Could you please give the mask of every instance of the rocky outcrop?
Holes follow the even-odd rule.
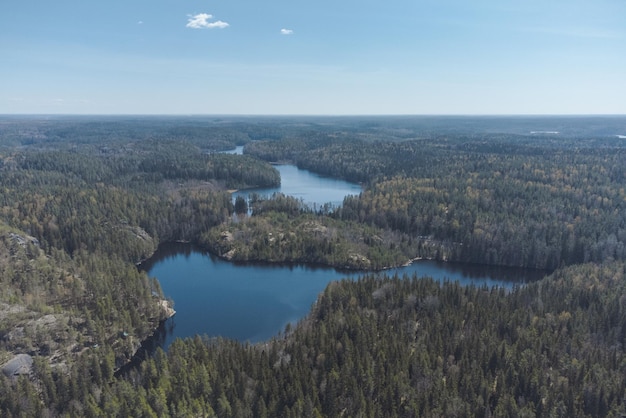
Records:
[[[176,314],[176,312],[173,308],[168,300],[163,299],[159,301],[159,305],[161,306],[162,310],[162,316],[163,320],[166,320],[172,317]]]
[[[3,364],[1,369],[3,374],[8,377],[12,378],[16,378],[22,375],[29,375],[32,371],[33,359],[30,355],[26,354],[18,354],[10,360],[4,364]]]

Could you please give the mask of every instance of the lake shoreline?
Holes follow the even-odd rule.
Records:
[[[363,268],[338,259],[333,262],[311,261],[298,256],[279,260],[264,257],[228,257],[226,251],[216,251],[216,244],[222,237],[217,238],[207,242],[174,240],[161,242],[150,256],[137,263],[137,268],[157,278],[165,296],[177,302],[176,320],[164,321],[156,326],[152,336],[145,341],[157,339],[161,347],[166,347],[168,337],[167,325],[171,336],[184,338],[196,335],[220,336],[243,341],[264,341],[281,330],[284,325],[301,319],[309,313],[311,304],[330,282],[345,278],[352,279],[368,274],[416,274],[441,280],[445,277],[466,282],[477,282],[512,288],[516,280],[493,279],[483,273],[494,267],[447,260],[439,260],[422,256],[413,257],[407,256],[396,263],[378,268]],[[281,193],[305,201],[304,197],[325,200],[330,197],[329,191],[336,187],[341,196],[336,198],[339,203],[345,195],[361,192],[362,186],[311,173],[288,164],[281,166],[281,188],[264,189],[254,188],[230,191],[233,199],[253,193]],[[245,314],[252,313],[241,325],[245,330],[255,323],[274,322],[274,331],[243,331],[239,334],[226,326],[226,334],[218,327]],[[275,300],[279,304],[269,309],[263,304]],[[169,274],[159,269],[165,265],[171,265]],[[191,331],[184,329],[194,327],[191,323],[199,323],[200,327]],[[360,256],[357,251],[348,253],[348,257]],[[186,270],[189,263],[197,263],[191,270]],[[231,293],[221,293],[226,289]],[[259,275],[259,279],[250,280]],[[161,330],[165,335],[157,334]]]

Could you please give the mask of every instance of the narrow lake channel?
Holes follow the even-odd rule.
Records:
[[[344,278],[357,279],[363,272],[341,272],[329,267],[294,265],[279,265],[227,262],[187,244],[169,243],[162,245],[151,259],[140,265],[149,275],[158,279],[166,297],[171,298],[175,304],[176,315],[164,323],[152,342],[152,350],[158,346],[167,349],[174,339],[201,335],[230,338],[253,343],[269,339],[285,329],[286,324],[294,323],[306,316],[315,300],[329,282]],[[464,284],[499,286],[507,288],[541,278],[545,273],[531,270],[499,268],[429,261],[418,261],[409,266],[386,271],[382,274],[391,274],[429,276],[437,280],[459,281]],[[361,189],[359,185],[319,176],[293,166],[282,165],[277,167],[281,174],[282,185],[275,189],[260,189],[254,191],[267,195],[277,191],[298,197],[308,204],[321,205],[325,203],[340,204],[346,195],[359,193]]]
[[[278,164],[274,166],[279,172],[281,179],[281,186],[255,188],[240,190],[233,193],[233,201],[238,195],[248,199],[250,195],[254,193],[264,197],[270,197],[275,193],[282,193],[300,199],[307,205],[314,209],[318,208],[325,204],[329,204],[333,206],[338,206],[342,204],[345,196],[352,195],[357,195],[362,191],[362,187],[358,184],[352,183],[342,180],[318,175],[309,171],[300,169],[295,166],[286,164]],[[232,150],[224,153],[243,155],[243,147],[239,146]]]

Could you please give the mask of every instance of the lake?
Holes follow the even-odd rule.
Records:
[[[168,243],[161,245],[153,257],[140,267],[159,280],[165,296],[174,300],[176,315],[164,323],[151,342],[166,349],[174,339],[197,335],[218,336],[254,343],[269,339],[284,330],[286,325],[295,323],[307,315],[312,305],[329,282],[346,278],[355,279],[365,273],[338,271],[333,268],[316,266],[227,262],[188,244]],[[541,278],[545,273],[531,270],[511,269],[429,261],[418,261],[409,266],[388,270],[383,273],[428,276],[440,281],[447,280],[470,284],[511,288],[515,285]],[[358,194],[362,190],[359,185],[316,175],[291,165],[279,165],[282,183],[278,188],[253,189],[237,192],[245,195],[255,192],[265,195],[280,192],[300,198],[306,203],[315,207],[328,203],[339,205],[347,194]],[[240,147],[231,153],[242,153]]]
[[[256,193],[263,197],[269,197],[275,193],[282,193],[296,198],[301,200],[308,206],[315,210],[328,203],[333,207],[340,206],[343,202],[344,197],[348,195],[358,195],[362,190],[361,186],[357,184],[318,175],[305,170],[299,169],[292,165],[273,165],[279,171],[281,178],[281,185],[277,187],[244,189],[233,193],[233,200],[238,196],[242,196],[247,200],[251,194]]]
[[[233,201],[238,196],[243,196],[247,201],[251,194],[256,193],[263,197],[270,197],[275,193],[282,193],[300,199],[308,206],[315,210],[322,207],[325,204],[329,204],[333,207],[339,206],[343,203],[343,199],[348,195],[358,195],[362,190],[361,185],[337,179],[321,176],[306,170],[300,169],[292,165],[273,165],[279,171],[281,179],[281,185],[277,187],[244,189],[233,193]],[[241,146],[223,153],[237,154],[240,155],[244,152]]]
[[[165,322],[158,337],[160,346],[166,349],[176,337],[182,338],[196,335],[219,336],[253,343],[269,339],[283,330],[287,324],[293,324],[307,315],[312,305],[329,282],[346,278],[355,279],[365,273],[338,271],[329,267],[296,265],[277,265],[253,263],[234,263],[222,260],[188,244],[176,243],[167,243],[160,246],[155,255],[141,266],[150,276],[158,278],[165,295],[175,301],[176,316]],[[440,281],[447,280],[458,281],[465,285],[472,283],[478,286],[498,286],[511,289],[514,285],[540,279],[545,273],[532,270],[478,266],[458,263],[445,263],[422,260],[405,267],[387,270],[380,274],[402,274],[428,276]]]

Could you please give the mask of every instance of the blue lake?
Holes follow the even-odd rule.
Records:
[[[320,176],[305,170],[299,169],[292,165],[275,165],[274,167],[279,171],[281,178],[281,185],[277,187],[244,189],[233,193],[234,200],[238,195],[248,199],[251,194],[255,193],[263,197],[269,197],[276,193],[282,193],[296,198],[301,200],[308,206],[314,209],[321,208],[322,205],[329,204],[334,207],[341,205],[345,196],[350,195],[357,195],[362,192],[362,187],[358,184],[348,182],[341,180]]]
[[[263,197],[270,197],[275,193],[282,193],[302,200],[305,204],[314,209],[320,208],[325,204],[329,204],[332,206],[338,206],[342,204],[345,196],[350,195],[358,195],[362,190],[361,185],[337,179],[321,176],[306,170],[300,169],[292,165],[275,165],[274,167],[279,171],[281,179],[281,185],[277,187],[244,189],[233,193],[233,201],[238,195],[248,199],[251,194],[255,193]],[[225,153],[242,155],[244,147],[240,146],[232,150],[223,152]]]
[[[162,245],[151,259],[140,265],[149,275],[158,279],[166,297],[171,298],[175,304],[176,315],[166,322],[155,337],[156,344],[166,349],[175,338],[202,335],[213,337],[220,336],[254,343],[271,338],[283,330],[287,324],[295,323],[307,315],[312,305],[329,282],[344,278],[357,279],[363,272],[341,272],[329,267],[294,265],[277,265],[227,262],[187,244],[169,243]],[[499,268],[429,261],[419,261],[409,266],[384,271],[389,274],[429,276],[435,279],[457,281],[461,283],[511,288],[515,285],[538,279],[543,276],[543,272],[528,270]],[[237,193],[246,194],[253,192],[267,195],[277,191],[300,198],[306,203],[313,206],[328,203],[339,205],[347,194],[358,194],[362,190],[359,185],[324,177],[287,165],[277,166],[281,174],[282,183],[279,188],[246,190]],[[232,153],[242,153],[238,148]]]
[[[157,277],[166,296],[174,300],[176,315],[164,324],[159,345],[166,349],[176,337],[188,337],[196,335],[220,336],[254,343],[271,338],[283,330],[287,324],[296,322],[307,315],[312,305],[329,282],[346,278],[357,279],[363,272],[341,272],[332,268],[297,265],[242,264],[225,261],[187,244],[169,243],[161,246],[153,258],[141,266],[153,277]],[[440,281],[447,280],[470,284],[511,288],[516,285],[539,279],[544,275],[541,271],[488,267],[454,263],[444,263],[422,260],[408,266],[384,271],[378,274],[401,274],[428,276]]]

